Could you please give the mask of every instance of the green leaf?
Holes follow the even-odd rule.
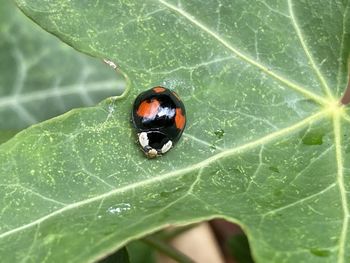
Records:
[[[140,237],[171,224],[187,224],[215,217],[220,217],[240,224],[248,236],[254,258],[258,262],[348,262],[350,257],[349,222],[350,118],[348,109],[337,104],[346,86],[350,26],[348,1],[212,1],[125,1],[17,0],[19,7],[40,25],[80,51],[117,62],[130,81],[127,94],[116,101],[108,100],[95,107],[76,110],[28,129],[0,147],[1,208],[0,251],[3,260],[8,262],[19,261],[81,262],[92,261]],[[177,91],[186,104],[188,125],[182,139],[174,149],[164,156],[155,160],[147,160],[138,148],[129,120],[132,101],[138,93],[155,85],[163,85]]]
[[[240,263],[254,263],[254,262],[251,256],[248,240],[245,234],[235,234],[227,241],[230,254]]]
[[[155,250],[142,241],[134,241],[127,245],[127,249],[129,253],[130,261],[132,263],[157,263],[156,259]]]
[[[0,129],[0,144],[4,142],[5,142],[11,138],[17,133],[19,132],[16,130],[11,130],[1,131]]]
[[[129,256],[127,249],[125,247],[119,250],[115,253],[97,262],[100,263],[130,263]]]
[[[121,76],[117,75],[114,70],[107,67],[102,61],[80,54],[58,40],[41,30],[20,12],[11,1],[4,0],[0,9],[0,70],[1,74],[0,81],[0,130],[17,130],[22,129],[30,125],[59,115],[75,107],[94,105],[106,97],[120,94],[124,86]]]

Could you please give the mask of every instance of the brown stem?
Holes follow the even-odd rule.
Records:
[[[341,100],[341,103],[344,105],[346,105],[350,103],[350,74],[349,76],[348,85],[346,90]]]

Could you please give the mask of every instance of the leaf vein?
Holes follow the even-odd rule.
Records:
[[[288,7],[290,14],[291,20],[297,35],[299,39],[305,53],[311,65],[320,81],[321,84],[328,97],[333,98],[333,96],[329,87],[325,79],[320,70],[316,64],[306,44],[306,42],[303,35],[299,25],[298,25],[293,9],[292,0],[288,0]]]
[[[303,198],[298,200],[294,202],[276,209],[274,209],[262,215],[263,218],[269,215],[274,214],[281,211],[297,205],[314,198],[315,197],[316,197],[323,194],[331,189],[337,185],[338,184],[334,183],[332,184],[318,192]]]
[[[192,140],[204,145],[211,147],[215,147],[215,149],[217,149],[221,151],[224,151],[224,148],[222,148],[213,144],[214,143],[210,143],[194,136],[187,133],[183,133],[184,136]]]
[[[40,100],[45,100],[53,97],[71,95],[76,93],[80,94],[83,90],[81,87],[83,85],[69,85],[65,86],[61,86],[58,92],[57,88],[50,89],[46,90],[41,90],[34,92],[23,94],[16,96],[10,95],[12,96],[5,96],[0,98],[0,107],[6,107],[10,105],[18,105],[19,103],[23,103],[35,101]],[[125,83],[121,81],[120,82],[116,81],[102,81],[100,82],[91,83],[84,85],[84,91],[87,92],[97,92],[113,90],[118,91],[118,87],[121,89]]]
[[[66,206],[68,204],[66,203],[52,199],[52,198],[45,196],[29,188],[19,184],[0,184],[1,187],[7,187],[16,189],[19,188],[23,189],[23,191],[28,192],[36,196],[37,196],[42,199],[50,202],[58,204],[62,206]]]
[[[171,10],[177,13],[202,30],[211,36],[237,56],[244,61],[255,67],[259,69],[266,74],[274,78],[288,86],[290,88],[302,94],[306,97],[310,98],[321,104],[327,104],[326,100],[320,96],[311,92],[304,88],[296,84],[282,76],[272,71],[267,67],[265,65],[261,64],[240,51],[235,47],[219,35],[211,30],[200,22],[196,20],[193,16],[182,9],[175,6],[163,0],[157,0],[162,4],[169,8]]]

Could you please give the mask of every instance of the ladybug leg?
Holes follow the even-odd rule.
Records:
[[[157,150],[153,149],[153,148],[147,145],[148,146],[143,147],[143,149],[145,153],[148,158],[154,158],[158,156],[158,154]]]
[[[146,146],[142,148],[146,155],[149,154],[147,153],[153,149],[153,148],[147,145],[148,146]]]
[[[161,153],[163,154],[170,150],[172,146],[172,142],[170,139],[166,144],[165,143],[161,149]]]

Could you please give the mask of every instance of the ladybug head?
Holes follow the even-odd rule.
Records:
[[[150,158],[154,158],[165,153],[171,149],[172,145],[172,141],[164,134],[158,131],[150,131],[148,132],[142,132],[138,134],[138,136],[139,142],[142,148],[146,155]]]

